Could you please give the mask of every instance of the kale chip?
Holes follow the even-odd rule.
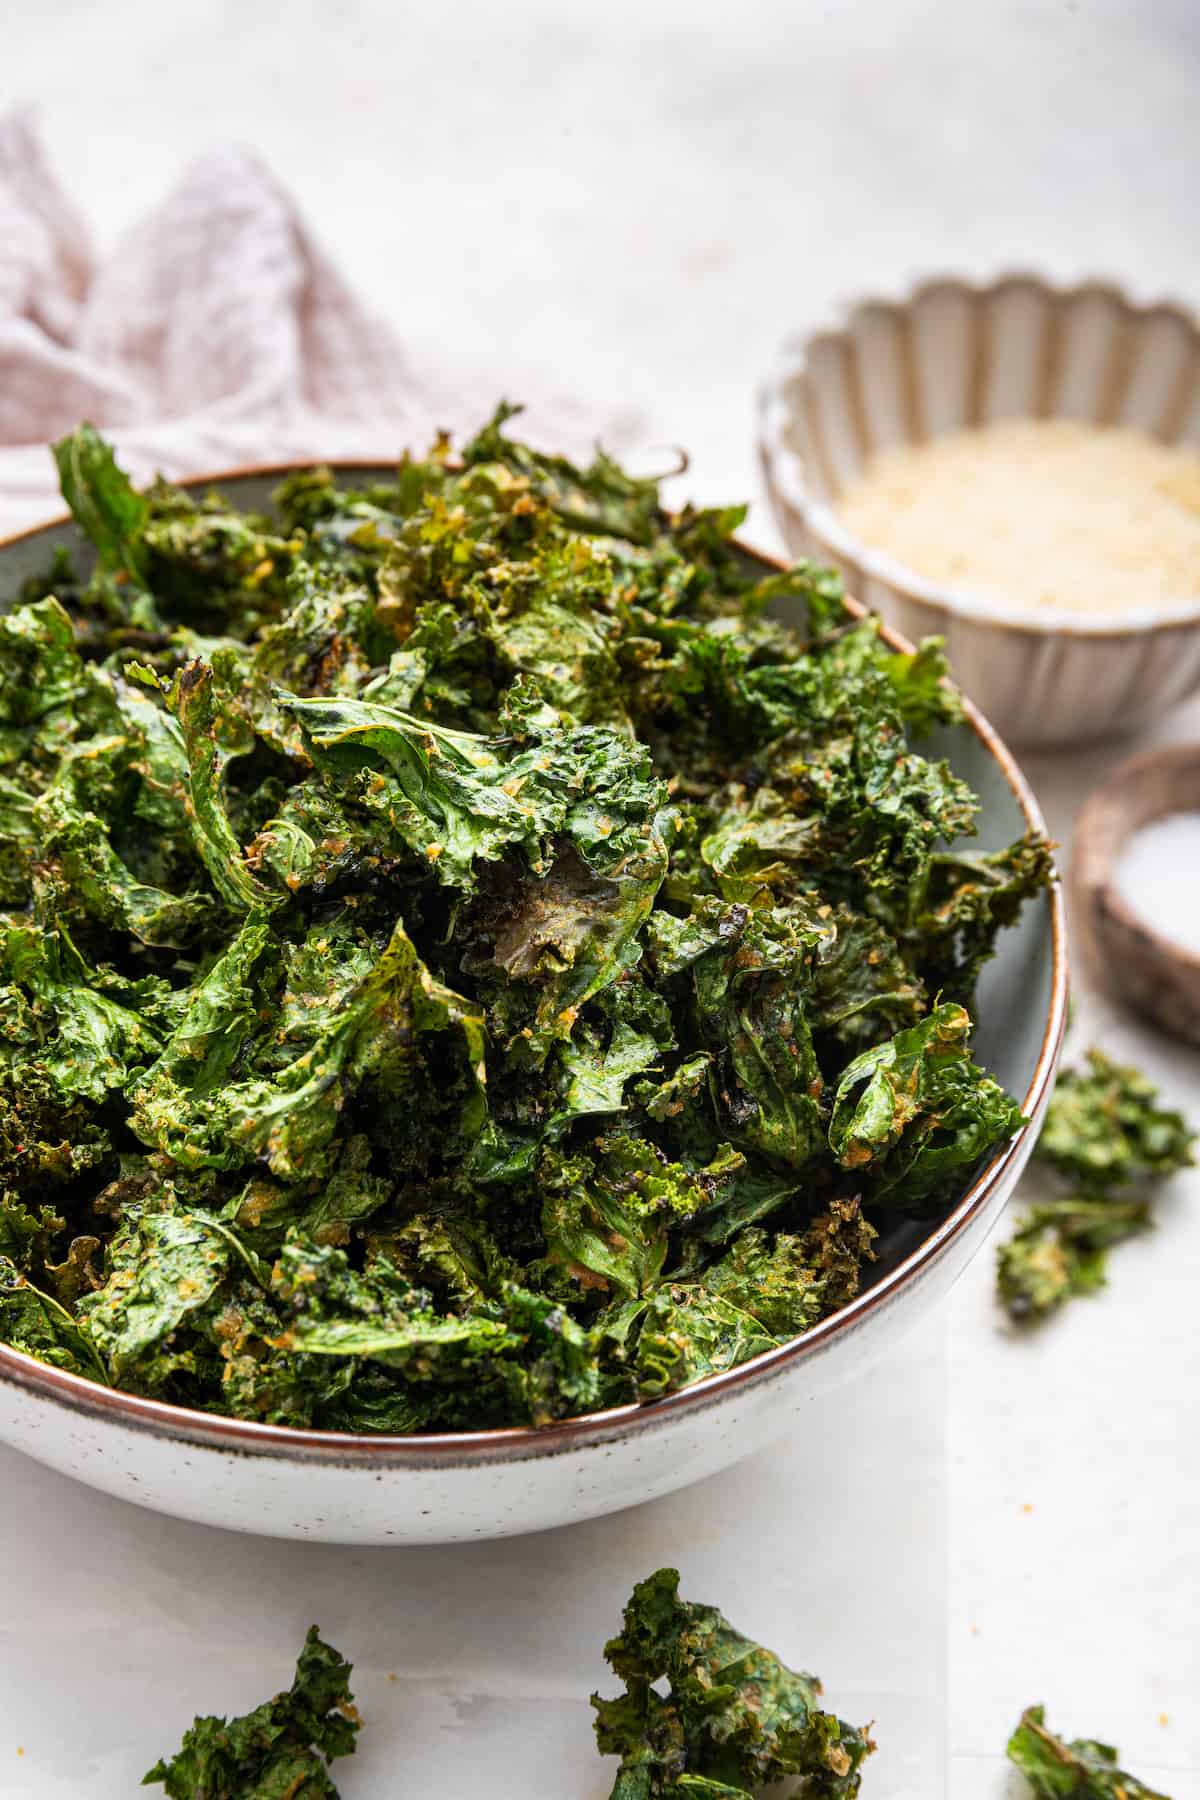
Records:
[[[860,1766],[874,1748],[868,1729],[859,1730],[820,1708],[821,1683],[813,1676],[790,1670],[772,1653],[735,1631],[716,1608],[679,1599],[679,1571],[665,1567],[636,1586],[624,1612],[623,1631],[606,1645],[605,1657],[625,1685],[625,1693],[609,1701],[593,1695],[599,1751],[622,1758],[611,1800],[655,1800],[664,1795],[749,1798],[764,1782],[801,1782],[789,1790],[816,1800],[851,1800],[860,1793]]]
[[[245,1715],[229,1720],[215,1716],[196,1717],[174,1757],[158,1762],[143,1778],[143,1786],[161,1784],[171,1800],[337,1800],[338,1791],[329,1776],[328,1766],[334,1759],[352,1754],[361,1723],[348,1685],[352,1666],[320,1638],[315,1624],[308,1632],[291,1687]]]
[[[1138,1069],[1115,1063],[1095,1046],[1087,1051],[1085,1067],[1060,1073],[1035,1153],[1069,1191],[1034,1204],[1019,1216],[1013,1237],[998,1252],[998,1292],[1012,1319],[1031,1323],[1047,1317],[1073,1295],[1092,1293],[1106,1283],[1107,1249],[1151,1225],[1152,1192],[1159,1181],[1194,1162],[1195,1137],[1179,1112],[1161,1107],[1157,1090]]]
[[[1043,1706],[1027,1708],[1007,1745],[1007,1756],[1022,1773],[1035,1800],[1170,1800],[1167,1796],[1150,1789],[1117,1766],[1117,1749],[1092,1740],[1063,1741],[1045,1726]]]
[[[282,1424],[392,1433],[542,1423],[672,1391],[787,1342],[854,1298],[888,1235],[946,1211],[976,1167],[1020,1126],[1019,1108],[970,1056],[975,981],[1000,932],[1052,875],[1043,842],[972,854],[977,797],[919,741],[963,712],[936,641],[902,654],[843,606],[836,576],[807,564],[767,574],[732,540],[742,509],[664,511],[656,488],[601,454],[585,469],[514,441],[503,406],[455,460],[444,442],[357,490],[316,469],[285,480],[269,518],[159,483],[135,492],[101,437],[84,425],[56,448],[64,496],[95,551],[87,571],[61,553],[0,617],[0,1335],[54,1364],[166,1402]]]

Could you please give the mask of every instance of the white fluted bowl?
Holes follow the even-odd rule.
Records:
[[[909,638],[944,635],[956,679],[1009,740],[1026,746],[1095,740],[1135,729],[1200,688],[1200,600],[1182,607],[1132,603],[1130,611],[1096,616],[1026,609],[964,594],[927,580],[856,538],[837,516],[837,501],[873,451],[1005,419],[1058,419],[1139,429],[1166,443],[1200,448],[1200,329],[1192,316],[1174,304],[1138,305],[1112,285],[1093,282],[1065,290],[1030,275],[1010,275],[982,287],[951,279],[928,282],[899,303],[870,299],[852,308],[841,325],[792,342],[761,393],[760,444],[769,492],[789,549],[842,567],[848,588]]]

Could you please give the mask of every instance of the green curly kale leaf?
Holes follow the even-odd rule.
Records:
[[[1064,1071],[1059,1078],[1035,1153],[1070,1190],[1063,1195],[1039,1201],[1019,1216],[1014,1235],[998,1252],[998,1294],[1011,1316],[1022,1323],[1042,1319],[1074,1295],[1090,1293],[1105,1285],[1108,1248],[1150,1226],[1154,1184],[1194,1161],[1195,1137],[1179,1112],[1160,1107],[1158,1090],[1135,1068],[1114,1063],[1101,1049],[1091,1048],[1083,1069]]]
[[[788,1669],[776,1656],[735,1631],[715,1608],[679,1599],[677,1570],[664,1568],[636,1586],[624,1612],[623,1631],[605,1647],[606,1659],[625,1684],[625,1693],[611,1700],[592,1696],[600,1753],[622,1758],[611,1800],[652,1800],[671,1795],[750,1797],[763,1783],[801,1779],[799,1791],[815,1800],[851,1800],[860,1792],[860,1767],[874,1747],[868,1731],[855,1728],[820,1708],[821,1684],[815,1677]]]
[[[90,425],[83,425],[54,449],[64,499],[96,548],[101,568],[135,580],[142,576],[145,560],[144,535],[149,510],[145,499],[137,493],[116,462],[112,449]]]
[[[1044,1707],[1036,1706],[1026,1709],[1007,1746],[1008,1757],[1022,1773],[1035,1800],[1169,1800],[1169,1796],[1156,1792],[1116,1766],[1118,1753],[1113,1747],[1091,1740],[1064,1741],[1053,1734],[1044,1724]]]
[[[107,1383],[106,1372],[89,1335],[80,1329],[66,1308],[28,1282],[8,1255],[0,1255],[0,1333],[8,1344],[51,1365]],[[5,1222],[6,1234],[11,1239],[13,1221],[10,1216]]]
[[[271,960],[278,951],[263,914],[251,914],[229,951],[192,990],[188,1009],[158,1058],[130,1088],[132,1129],[140,1139],[186,1168],[233,1169],[260,1159],[275,1175],[312,1179],[328,1172],[337,1130],[350,1102],[420,1108],[411,1126],[411,1143],[440,1120],[445,1146],[460,1138],[468,1148],[483,1124],[483,1020],[477,1009],[430,974],[399,921],[381,947],[353,931],[315,930],[284,954],[282,971]],[[243,1079],[231,1079],[234,1062],[247,1071]]]
[[[936,1007],[923,1021],[858,1056],[843,1072],[836,1094],[830,1128],[830,1144],[842,1167],[859,1173],[876,1196],[912,1204],[928,1202],[960,1171],[975,1164],[990,1145],[1011,1135],[1022,1122],[1020,1109],[1002,1089],[971,1063],[966,1050],[971,1021],[964,1008],[947,1002]]]
[[[0,616],[0,1334],[59,1365],[173,1403],[299,1427],[398,1432],[535,1424],[670,1392],[786,1343],[853,1299],[912,1214],[935,1217],[1021,1123],[1018,1108],[968,1055],[975,978],[1000,932],[1051,875],[1044,843],[971,854],[977,797],[919,742],[962,716],[937,642],[903,654],[843,605],[837,576],[807,564],[768,573],[731,539],[743,509],[663,511],[656,488],[602,455],[583,468],[514,441],[503,406],[455,461],[444,441],[360,489],[312,469],[286,480],[268,518],[158,482],[139,494],[89,426],[57,446],[63,491],[91,546],[77,567],[61,552]]]
[[[779,1232],[772,1238],[757,1225],[743,1228],[726,1254],[694,1275],[670,1279],[658,1285],[645,1308],[636,1353],[638,1393],[652,1399],[786,1343],[853,1298],[858,1291],[863,1266],[873,1258],[874,1230],[862,1216],[858,1201],[841,1200],[799,1234]]]
[[[291,1688],[243,1716],[228,1720],[215,1716],[197,1717],[175,1755],[156,1764],[143,1778],[143,1786],[162,1785],[171,1800],[337,1800],[338,1792],[327,1770],[334,1759],[352,1754],[361,1723],[348,1685],[352,1666],[320,1638],[315,1625],[308,1632]]]
[[[994,952],[998,932],[1015,922],[1025,902],[1054,876],[1051,850],[1044,840],[1029,836],[1000,851],[988,854],[950,852],[934,854],[921,898],[912,939],[918,968],[928,991],[972,1007],[979,971]]]
[[[1096,1198],[1135,1181],[1164,1177],[1194,1162],[1195,1137],[1179,1112],[1160,1107],[1158,1090],[1138,1069],[1116,1063],[1095,1046],[1087,1052],[1085,1069],[1060,1074],[1035,1152],[1082,1191]]]

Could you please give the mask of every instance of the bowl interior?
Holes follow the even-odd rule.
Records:
[[[1027,905],[1017,925],[1001,934],[997,955],[983,973],[979,993],[980,1025],[973,1053],[1032,1114],[1052,1078],[1065,1012],[1065,969],[1061,901],[1056,890]],[[922,748],[945,758],[981,797],[977,848],[998,849],[1029,830],[1044,828],[1037,806],[1009,753],[971,707],[967,724],[942,731]],[[81,573],[91,566],[91,549],[73,521],[65,518],[0,544],[0,610],[9,605],[24,579],[43,572],[57,547],[67,548]],[[982,1204],[983,1186],[978,1172],[948,1221],[899,1224],[882,1238],[869,1287],[897,1276],[901,1264],[919,1262],[922,1244],[944,1235],[954,1219]],[[285,470],[281,468],[218,476],[179,484],[201,492],[214,485],[237,504],[269,513],[272,492]],[[348,482],[378,480],[388,465],[333,465]],[[516,1428],[507,1432],[462,1434],[468,1439],[513,1438],[529,1434]],[[747,557],[773,568],[780,566],[747,549]],[[30,1359],[0,1349],[0,1354],[26,1364]],[[282,1428],[269,1428],[282,1439],[297,1435]],[[696,1387],[718,1385],[727,1378],[717,1376]],[[992,1161],[997,1164],[1010,1154],[1007,1146]],[[636,1411],[628,1406],[611,1415]],[[843,1311],[851,1314],[861,1301]]]

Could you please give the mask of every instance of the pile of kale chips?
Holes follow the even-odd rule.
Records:
[[[809,566],[766,576],[729,542],[742,510],[661,512],[656,488],[601,456],[585,472],[507,439],[504,408],[455,461],[444,444],[364,491],[346,492],[323,470],[284,481],[273,521],[158,485],[139,496],[87,426],[57,447],[64,494],[97,553],[87,581],[62,557],[0,617],[0,1337],[50,1362],[126,1389],[236,1416],[356,1431],[406,1432],[550,1420],[676,1389],[794,1337],[854,1296],[878,1231],[901,1217],[944,1212],[979,1159],[1018,1127],[1019,1106],[969,1059],[972,986],[998,932],[1051,873],[1043,843],[975,856],[944,848],[971,831],[978,803],[965,784],[910,743],[960,711],[935,644],[902,656],[842,609],[836,579]],[[773,602],[808,620],[802,637],[767,614]]]

